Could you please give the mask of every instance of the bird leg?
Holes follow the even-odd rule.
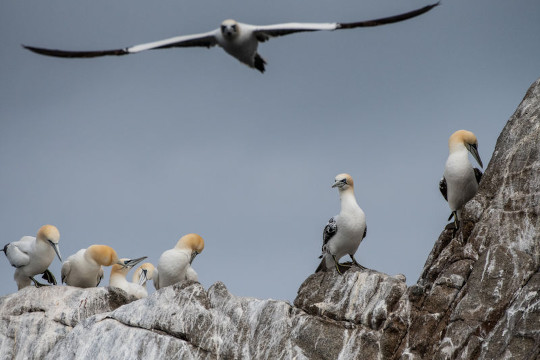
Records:
[[[29,276],[29,277],[34,283],[37,288],[39,288],[45,286],[51,286],[48,284],[44,284],[40,283],[32,277]]]
[[[42,279],[46,280],[49,284],[57,285],[57,282],[54,275],[48,269],[47,268],[43,274]]]
[[[363,270],[366,270],[367,268],[361,265],[357,262],[352,254],[349,254],[350,258],[352,259],[352,263],[356,266]]]
[[[340,267],[345,267],[344,265],[339,263],[336,258],[335,255],[332,254],[332,257],[335,263],[336,269],[338,273],[338,274],[343,275],[344,270],[343,272]]]

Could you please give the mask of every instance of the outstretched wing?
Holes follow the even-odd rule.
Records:
[[[49,56],[69,58],[88,58],[106,56],[118,56],[141,52],[146,50],[170,48],[175,47],[211,47],[217,45],[215,35],[218,30],[216,30],[205,33],[181,36],[174,37],[162,40],[133,46],[120,49],[89,51],[73,51],[49,49],[23,45],[24,48],[39,54]]]
[[[403,21],[420,15],[429,11],[434,7],[439,5],[439,1],[437,3],[430,5],[405,13],[389,17],[350,23],[288,23],[263,26],[257,26],[254,28],[254,32],[258,40],[263,42],[272,37],[282,36],[299,32],[323,31],[325,30],[330,31],[340,29],[350,29],[360,27],[371,27]]]
[[[442,195],[446,201],[448,201],[447,194],[447,183],[445,178],[444,177],[440,180],[439,185],[439,189]]]

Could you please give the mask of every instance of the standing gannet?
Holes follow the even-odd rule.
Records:
[[[465,130],[460,130],[453,133],[450,137],[448,142],[449,150],[449,155],[446,163],[443,177],[439,183],[439,188],[443,196],[448,203],[452,212],[448,220],[454,217],[454,228],[456,231],[459,227],[459,220],[461,217],[461,209],[476,193],[483,173],[477,168],[473,168],[468,157],[468,152],[470,152],[482,169],[483,166],[478,151],[478,142],[476,137],[472,132]]]
[[[178,240],[176,246],[172,249],[165,251],[161,256],[158,262],[157,269],[157,273],[154,273],[153,279],[155,288],[158,290],[163,287],[168,286],[187,279],[188,270],[191,277],[193,276],[194,270],[189,270],[195,257],[203,251],[204,247],[204,241],[202,237],[197,234],[187,234]]]
[[[153,280],[154,278],[154,274],[157,274],[157,269],[151,263],[147,262],[138,267],[134,273],[132,278],[132,282],[140,285],[146,288],[146,284],[148,280]]]
[[[105,245],[93,245],[85,249],[81,249],[76,253],[68,257],[61,269],[61,274],[62,282],[68,285],[84,288],[93,287],[97,287],[103,277],[103,270],[102,266],[110,266],[114,264],[118,264],[125,267],[129,267],[132,263],[136,264],[146,257],[139,258],[125,261],[119,259],[115,250],[109,246]]]
[[[12,266],[16,268],[14,275],[15,280],[19,290],[34,283],[37,287],[45,285],[36,281],[33,277],[38,274],[43,274],[43,279],[45,279],[50,283],[56,285],[56,280],[54,276],[48,269],[56,254],[61,261],[62,261],[58,245],[60,237],[58,229],[52,225],[44,225],[39,229],[36,237],[28,236],[24,236],[18,241],[6,244],[2,250],[5,254]]]
[[[350,29],[360,27],[370,27],[403,21],[423,14],[439,4],[438,2],[413,11],[389,17],[372,20],[348,23],[287,23],[262,26],[240,23],[230,19],[222,22],[220,28],[204,33],[174,37],[163,40],[142,44],[120,49],[92,51],[67,51],[33,47],[22,45],[27,49],[43,55],[71,58],[86,58],[110,55],[123,55],[137,53],[145,50],[178,47],[205,47],[209,48],[217,45],[221,47],[229,54],[250,67],[259,70],[262,74],[265,70],[266,61],[257,53],[258,44],[271,38],[300,32],[327,31],[342,29]]]
[[[122,265],[116,264],[112,265],[111,270],[109,284],[110,287],[115,287],[119,288],[123,290],[128,294],[140,299],[148,296],[148,291],[147,293],[146,287],[134,282],[128,282],[126,278],[127,273],[131,270],[131,268],[141,261],[147,257],[145,257],[134,260],[126,259],[124,258],[119,261],[125,264],[127,261],[130,265]]]
[[[336,267],[338,273],[342,273],[340,267],[345,265],[339,263],[339,259],[347,254],[351,257],[353,264],[363,269],[366,269],[355,260],[354,255],[367,232],[365,215],[363,211],[357,203],[354,193],[354,185],[352,177],[348,174],[343,173],[336,176],[332,188],[338,187],[341,203],[341,209],[340,213],[329,220],[323,232],[323,238],[322,253],[319,258],[324,258],[316,270],[317,272],[331,268]]]

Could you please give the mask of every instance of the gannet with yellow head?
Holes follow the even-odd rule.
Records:
[[[68,285],[84,288],[93,287],[97,287],[103,277],[104,272],[102,266],[110,266],[116,264],[126,267],[130,267],[139,262],[146,257],[139,258],[131,260],[120,260],[116,252],[112,247],[105,245],[93,245],[85,249],[81,249],[76,253],[67,258],[63,265],[61,270],[62,282]]]
[[[60,234],[57,228],[52,225],[44,225],[39,229],[36,237],[28,236],[24,236],[18,241],[6,244],[2,250],[5,254],[12,266],[16,268],[14,275],[15,280],[19,290],[30,285],[32,281],[38,286],[44,285],[36,281],[33,277],[38,274],[44,274],[43,278],[56,286],[56,280],[48,268],[56,255],[62,261],[59,249]]]
[[[146,284],[148,280],[153,280],[154,278],[154,274],[157,274],[157,270],[153,265],[152,263],[146,262],[148,263],[144,263],[137,268],[134,273],[132,278],[132,282],[140,285],[146,288]]]
[[[127,282],[126,276],[133,266],[142,261],[145,257],[134,260],[124,258],[119,261],[124,264],[129,263],[129,265],[124,265],[116,264],[112,265],[111,270],[109,284],[110,287],[115,287],[119,288],[123,290],[128,294],[140,299],[148,296],[148,291],[147,293],[146,287],[134,282]]]
[[[472,132],[465,130],[458,130],[451,135],[448,142],[449,150],[449,155],[446,163],[443,177],[439,183],[439,188],[443,196],[447,200],[452,213],[448,220],[454,217],[454,229],[458,230],[461,217],[461,209],[467,202],[475,196],[483,173],[477,168],[473,168],[468,157],[468,153],[470,152],[482,169],[483,165],[478,152],[478,142],[476,137]]]
[[[202,237],[197,234],[188,234],[179,239],[175,247],[164,252],[159,259],[157,267],[157,273],[154,273],[153,279],[155,288],[158,289],[174,284],[180,281],[187,280],[190,275],[192,280],[194,271],[189,270],[195,257],[203,251],[204,247],[204,241]]]
[[[322,253],[320,257],[322,260],[316,271],[317,272],[335,267],[341,275],[344,264],[339,263],[340,258],[348,254],[351,259],[353,264],[363,269],[366,269],[355,260],[354,256],[361,242],[366,235],[367,230],[365,214],[358,204],[354,192],[354,183],[352,177],[348,174],[344,173],[336,176],[332,188],[337,188],[339,192],[341,204],[341,209],[340,213],[329,220],[323,231],[323,238]]]
[[[258,44],[272,38],[300,32],[329,31],[362,27],[370,27],[394,23],[410,19],[425,13],[440,4],[438,2],[409,12],[393,16],[372,20],[344,23],[288,23],[268,25],[253,25],[240,23],[230,19],[223,21],[219,29],[203,33],[179,36],[157,41],[114,50],[82,51],[73,51],[57,50],[22,45],[27,49],[43,55],[70,58],[86,58],[113,55],[117,56],[136,53],[147,50],[180,47],[205,47],[209,48],[217,45],[221,47],[229,54],[250,67],[259,70],[262,74],[265,70],[266,61],[257,53]]]

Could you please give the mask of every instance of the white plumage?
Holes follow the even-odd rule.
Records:
[[[110,287],[115,287],[119,288],[123,290],[129,295],[136,297],[138,299],[144,298],[148,296],[148,293],[146,287],[134,282],[127,281],[126,276],[132,267],[145,258],[140,258],[136,261],[128,259],[120,259],[120,262],[125,263],[129,262],[129,265],[127,266],[116,264],[111,266],[111,270],[109,284]]]

